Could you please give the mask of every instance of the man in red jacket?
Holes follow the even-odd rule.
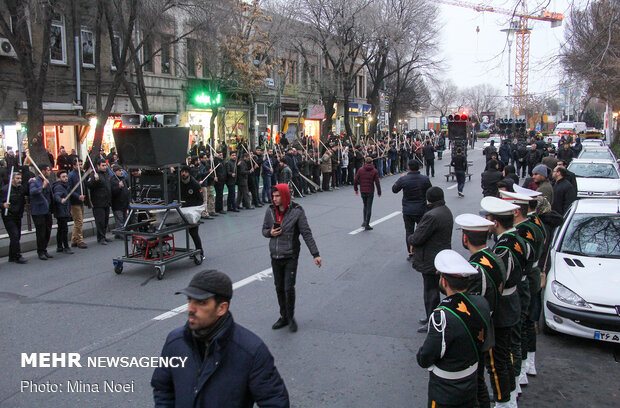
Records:
[[[370,222],[375,185],[377,189],[377,193],[380,198],[381,194],[381,189],[378,171],[373,164],[373,159],[370,157],[366,157],[364,166],[357,171],[354,180],[354,186],[355,194],[358,195],[358,184],[361,191],[361,197],[363,201],[363,221],[362,226],[366,230],[370,230],[374,229],[370,226]]]

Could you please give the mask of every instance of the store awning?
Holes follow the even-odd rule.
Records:
[[[88,120],[84,117],[73,115],[51,114],[44,114],[44,125],[76,125],[85,126],[89,124]],[[23,122],[27,122],[27,115],[23,114],[18,115],[18,121]]]

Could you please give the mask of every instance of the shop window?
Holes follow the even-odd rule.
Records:
[[[112,70],[116,70],[117,68],[114,62],[113,53],[117,53],[115,54],[120,58],[122,47],[122,40],[120,36],[115,34],[113,37],[111,48],[111,63],[110,65]]]
[[[58,13],[55,13],[52,19],[50,35],[50,61],[54,64],[67,64],[66,45],[66,37],[64,16]]]
[[[81,29],[81,46],[82,62],[82,66],[85,67],[94,68],[95,64],[94,45],[94,41],[95,41],[93,32],[89,30]]]
[[[171,73],[171,41],[170,37],[166,36],[162,36],[161,41],[161,73],[167,74]]]

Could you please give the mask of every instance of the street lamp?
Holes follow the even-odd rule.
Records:
[[[510,64],[511,58],[511,47],[515,37],[515,34],[518,30],[519,22],[516,20],[512,20],[510,26],[510,28],[501,30],[502,32],[506,32],[507,36],[508,48],[508,74],[507,93],[509,105],[508,118],[510,119],[512,115],[511,92],[511,77],[510,79],[511,68]]]

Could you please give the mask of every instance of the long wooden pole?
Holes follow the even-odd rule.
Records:
[[[6,201],[9,205],[10,207],[10,198],[12,186],[12,182],[14,173],[14,166],[11,166],[11,171],[9,180],[9,184],[7,192],[7,196]],[[5,216],[9,215],[8,214],[8,208],[9,207],[5,208]]]
[[[32,159],[28,153],[26,155],[30,162],[35,168],[39,173],[43,179],[49,182],[49,181],[43,174],[39,168],[36,164],[34,160]]]
[[[90,169],[85,172],[84,176],[80,178],[79,183],[80,184],[76,184],[70,191],[65,198],[66,199],[70,197],[77,189],[78,187],[82,185],[83,182],[88,176],[92,171],[92,169]]]

